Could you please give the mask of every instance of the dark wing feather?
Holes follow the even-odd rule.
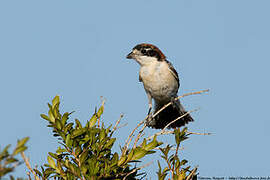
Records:
[[[178,85],[178,89],[180,86],[179,77],[177,72],[174,68],[172,64],[167,60],[165,60],[168,64],[169,65],[169,69],[170,71],[177,81]]]

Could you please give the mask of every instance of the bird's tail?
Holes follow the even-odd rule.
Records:
[[[189,122],[194,121],[190,114],[186,114],[187,112],[185,110],[181,104],[179,100],[174,103],[174,104],[169,106],[163,110],[148,123],[148,126],[157,129],[163,129],[168,124],[173,121],[179,117],[184,116],[167,127],[170,128],[175,128],[183,126]],[[165,105],[166,104],[158,104],[155,106],[155,110],[154,114]],[[183,116],[185,114],[187,115]]]

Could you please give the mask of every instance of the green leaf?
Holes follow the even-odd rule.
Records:
[[[55,107],[55,105],[60,103],[60,99],[58,95],[57,96],[56,95],[52,101],[52,107]]]
[[[4,153],[4,154],[8,153],[8,150],[11,145],[9,143],[3,150],[1,154]]]
[[[172,147],[173,146],[168,145],[164,148],[159,148],[161,151],[165,156],[166,157],[167,157],[169,152]]]
[[[146,143],[146,138],[144,138],[144,139],[141,146],[144,150],[145,149]]]
[[[180,141],[184,141],[184,140],[188,139],[187,134],[186,136],[187,128],[186,126],[180,133]]]
[[[118,153],[114,153],[112,160],[112,165],[115,165],[118,161],[119,158]]]
[[[55,162],[52,157],[48,156],[47,159],[48,162],[51,168],[52,167],[54,169],[56,169],[56,165]]]
[[[75,119],[76,125],[75,129],[80,128],[78,129],[82,128],[82,126],[79,120],[77,119]]]
[[[102,129],[99,135],[100,142],[101,141],[105,138],[106,133],[105,135],[105,129]]]
[[[67,150],[63,148],[58,147],[57,151],[56,152],[58,155],[64,152],[67,152]]]
[[[65,131],[70,131],[72,129],[73,123],[68,123],[65,128]]]
[[[88,151],[84,151],[80,156],[79,159],[81,164],[83,164],[87,158],[89,153]]]
[[[9,164],[19,161],[15,158],[11,157],[6,159],[6,164]]]
[[[175,170],[178,175],[180,171],[179,172],[180,166],[180,164],[179,159],[178,159],[175,164]]]
[[[72,148],[72,145],[73,141],[72,141],[69,133],[66,138],[65,142],[67,146],[67,147]]]
[[[66,112],[65,112],[62,117],[61,122],[63,127],[65,125],[67,120],[68,120],[70,113]]]
[[[124,164],[127,159],[127,156],[123,155],[125,156],[122,156],[118,162],[118,166],[120,166]]]
[[[59,103],[57,103],[53,108],[52,110],[54,118],[55,117],[56,118],[61,119],[61,114],[59,112]]]
[[[136,160],[140,159],[145,156],[148,152],[148,151],[143,149],[139,147],[137,147],[134,151],[134,156],[133,154],[132,160]]]
[[[127,157],[126,162],[128,162],[133,159],[134,151],[134,149],[133,149],[128,153]]]
[[[157,172],[158,178],[160,180],[164,180],[167,175],[167,171],[169,171],[168,167],[166,167],[162,172],[162,169],[159,160],[158,163],[159,171]]]
[[[56,159],[59,158],[56,156],[58,155],[51,152],[47,153],[52,157]]]
[[[39,115],[44,119],[48,121],[51,121],[49,117],[47,115],[43,114]]]
[[[90,120],[89,123],[89,127],[93,127],[95,124],[97,120],[97,116],[96,113],[94,114],[93,115]]]
[[[181,171],[180,176],[179,174],[178,180],[182,180],[186,179],[186,173],[183,171]]]
[[[181,166],[185,165],[188,161],[185,159],[183,159],[180,164]]]
[[[77,157],[82,151],[81,146],[77,146],[75,149],[75,153]]]
[[[178,147],[180,143],[180,129],[178,128],[174,130],[175,138],[175,140]]]
[[[88,169],[85,165],[82,165],[81,170],[83,175],[85,176],[86,173]],[[87,177],[86,179],[88,179]]]
[[[105,148],[107,148],[111,149],[111,148],[116,140],[116,138],[113,138],[111,139],[106,143]]]
[[[55,172],[53,168],[47,168],[44,172],[45,176],[48,177]]]
[[[48,112],[49,118],[51,123],[52,121],[54,123],[55,122],[55,118],[53,114],[51,108]]]
[[[104,109],[104,101],[101,107],[100,107],[97,113],[98,118],[100,118],[103,113]]]
[[[25,144],[29,139],[29,137],[26,137],[20,140],[18,140],[17,145],[17,147],[24,146]]]
[[[55,120],[55,124],[57,129],[60,130],[62,129],[62,125],[60,120],[56,119]]]
[[[17,155],[17,154],[22,152],[26,150],[28,148],[24,146],[19,146],[21,147],[16,148],[13,153],[13,155]]]
[[[149,150],[151,150],[157,147],[163,143],[159,143],[156,139],[156,135],[153,139],[153,141],[144,146],[146,147],[144,149],[148,151]]]
[[[41,178],[42,174],[39,170],[35,169],[33,169],[37,175],[38,174]]]
[[[74,138],[83,134],[86,132],[86,129],[77,129],[73,131],[72,134],[72,138]]]

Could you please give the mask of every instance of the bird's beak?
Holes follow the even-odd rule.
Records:
[[[133,57],[133,52],[131,52],[125,57],[128,59],[132,59]]]

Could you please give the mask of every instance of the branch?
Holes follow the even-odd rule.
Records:
[[[187,177],[186,180],[191,180],[195,174],[197,170],[197,167],[195,167],[190,173]]]
[[[24,152],[21,152],[21,155],[27,167],[31,172],[34,176],[35,180],[41,180],[39,178],[31,167],[29,161],[29,159],[25,156]]]
[[[133,146],[133,148],[135,148],[137,143],[140,138],[142,133],[146,127],[146,122],[138,134]]]
[[[154,138],[156,136],[163,135],[172,134],[175,132],[172,130],[170,131],[161,131],[157,133],[153,134],[155,135],[150,136],[147,138],[146,139],[146,140],[150,140]],[[214,133],[203,133],[191,132],[187,132],[187,135],[195,134],[196,135],[211,135]]]
[[[207,90],[203,90],[195,92],[187,93],[181,96],[179,96],[174,99],[175,101],[186,96],[198,94],[201,94],[205,92],[209,92],[209,89],[205,89]],[[160,109],[153,115],[153,118],[159,114],[159,113],[172,104],[172,102],[169,102],[169,103],[165,105]]]
[[[126,152],[128,148],[131,141],[132,141],[133,135],[136,129],[138,129],[145,121],[148,117],[148,116],[138,124],[133,130],[130,134],[125,143],[124,149],[122,154],[124,155]]]
[[[113,134],[117,129],[117,125],[118,126],[120,122],[123,117],[123,114],[121,114],[120,117],[115,124],[110,135],[111,138]]]
[[[122,124],[115,129],[117,130],[128,125],[128,123],[123,123],[125,124]]]
[[[148,120],[149,115],[147,115],[147,117],[138,124],[133,130],[130,134],[126,141],[123,152],[123,154],[125,154],[128,148],[130,143],[132,140],[135,130],[139,127],[144,123],[147,118]],[[173,123],[190,113],[195,111],[197,110],[193,110],[188,112],[171,122],[160,132],[155,134],[156,135],[166,134],[165,129]],[[204,93],[205,92],[209,92],[209,89],[205,89],[207,90],[203,90],[195,92],[187,93],[181,96],[176,97],[175,100],[177,100],[183,97],[191,95],[200,94]],[[169,102],[169,103],[165,105],[155,113],[152,117],[153,118],[159,114],[159,113],[172,104],[172,102]],[[144,125],[137,137],[134,144],[136,147],[136,144],[140,137],[140,135],[144,129],[145,127],[145,125]],[[147,140],[151,139],[155,136],[150,136],[152,137],[148,137]],[[169,132],[168,134],[170,134]]]
[[[184,117],[192,112],[198,111],[198,109],[194,109],[194,110],[189,111],[184,114],[181,116],[172,121],[165,126],[162,130],[163,131],[164,131],[172,124],[180,119]]]
[[[134,169],[126,175],[123,179],[124,180],[126,180],[127,177],[138,170],[139,170],[148,166],[152,164],[154,162],[152,161],[144,165]]]
[[[201,133],[191,132],[187,132],[187,135],[195,134],[198,135],[211,135],[213,133]]]
[[[175,132],[173,131],[166,131],[167,126],[168,127],[173,123],[182,118],[188,114],[191,114],[189,113],[194,112],[198,110],[199,109],[194,109],[196,110],[192,110],[187,112],[181,116],[172,121],[165,126],[160,132],[156,133],[153,135],[147,138],[147,140],[149,140],[155,137],[156,136],[166,134],[172,134]]]
[[[76,163],[78,164],[80,172],[82,176],[80,176],[80,179],[85,180],[85,178],[83,174],[81,169],[81,165],[79,157],[76,155],[75,151],[71,150],[70,149],[70,153],[74,156],[76,161],[78,161]]]
[[[153,135],[148,137],[146,140],[150,140],[154,138],[156,136],[169,134],[173,134],[175,132],[173,131],[161,131],[157,133],[156,133]]]

